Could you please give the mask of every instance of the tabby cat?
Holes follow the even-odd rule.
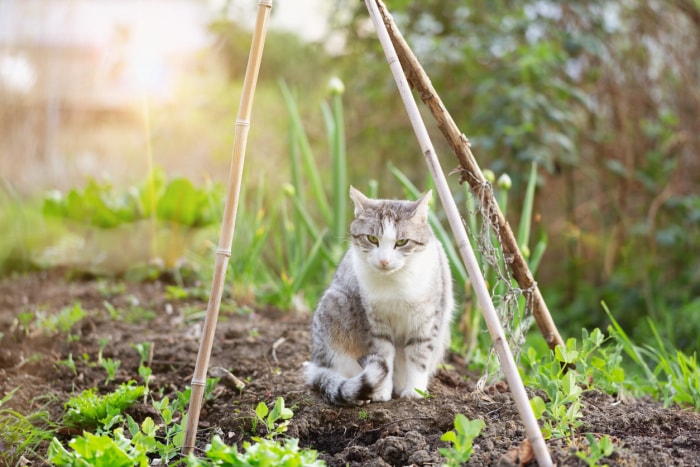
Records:
[[[353,405],[374,401],[385,401],[395,397],[419,398],[426,393],[429,379],[442,360],[449,343],[453,307],[452,278],[444,250],[428,225],[429,192],[416,201],[370,199],[351,186],[349,195],[354,203],[354,219],[350,225],[351,243],[332,280],[317,306],[312,321],[312,360],[306,367],[307,382],[330,404]]]

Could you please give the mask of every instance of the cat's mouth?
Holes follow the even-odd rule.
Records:
[[[381,263],[375,265],[376,269],[382,273],[387,274],[392,274],[400,269],[400,267],[397,267],[393,265],[387,264],[381,264]]]

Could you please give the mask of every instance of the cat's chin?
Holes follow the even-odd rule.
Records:
[[[386,267],[378,265],[375,265],[375,270],[381,274],[388,275],[390,275],[402,269],[399,267]]]

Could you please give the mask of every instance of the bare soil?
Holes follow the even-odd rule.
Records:
[[[295,412],[287,435],[299,438],[301,446],[316,449],[329,466],[439,465],[443,461],[437,449],[447,445],[439,439],[444,432],[452,429],[456,413],[485,420],[485,428],[475,442],[475,453],[467,465],[482,466],[538,465],[527,453],[524,429],[505,383],[500,383],[482,392],[475,392],[477,376],[464,370],[465,364],[458,356],[450,355],[451,370],[441,370],[428,388],[434,398],[419,400],[397,400],[351,408],[329,407],[303,384],[303,365],[310,355],[309,317],[227,301],[220,316],[210,366],[226,368],[247,383],[242,392],[221,384],[214,390],[214,398],[204,403],[196,445],[200,450],[218,432],[229,445],[251,438],[253,410],[260,401],[272,402],[280,395]],[[0,343],[0,397],[19,387],[8,405],[26,415],[44,406],[59,422],[65,401],[75,392],[96,386],[102,394],[129,380],[139,380],[137,369],[140,358],[131,344],[145,342],[154,343],[151,390],[172,396],[190,384],[198,348],[202,319],[190,319],[189,311],[206,309],[204,301],[167,299],[165,282],[130,283],[88,280],[67,280],[64,272],[53,270],[0,280],[0,332],[5,333]],[[580,437],[570,442],[551,440],[547,444],[557,466],[586,466],[574,453],[587,445],[583,433],[612,436],[616,449],[604,462],[612,466],[700,466],[700,414],[679,408],[665,408],[653,399],[618,399],[596,391],[584,394],[584,421]],[[70,331],[80,338],[69,343],[65,334],[49,336],[42,332],[25,332],[17,325],[19,313],[43,310],[51,314],[79,302],[90,314]],[[106,370],[88,363],[96,361],[100,339],[110,338],[103,356],[121,360],[116,380],[105,386]],[[113,320],[106,311],[105,300],[118,310],[143,309],[141,315],[124,311],[124,320]],[[77,376],[59,362],[71,353],[77,365]],[[149,413],[147,406],[131,408],[132,416],[145,418]],[[57,436],[67,442],[71,434],[58,431]],[[27,459],[34,465],[46,464],[41,458]]]

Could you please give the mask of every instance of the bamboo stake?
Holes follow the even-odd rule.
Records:
[[[492,220],[498,229],[505,257],[511,259],[507,264],[520,288],[530,295],[533,316],[543,337],[552,351],[556,346],[564,344],[542,295],[525,260],[520,251],[516,238],[490,190],[485,189],[487,183],[471,151],[468,139],[459,129],[435,90],[429,78],[398,29],[382,0],[377,0],[378,5],[408,82],[412,85],[430,110],[444,136],[452,148],[461,167],[461,182],[468,182],[471,188],[478,198],[495,215]]]
[[[552,461],[531,406],[505,335],[470,243],[455,202],[452,196],[432,143],[397,56],[375,0],[364,0],[373,22],[413,128],[425,157],[439,196],[467,271],[473,283],[495,349],[498,355],[515,402],[539,465],[544,466],[553,466]]]
[[[235,124],[235,134],[229,178],[229,183],[215,265],[209,301],[193,377],[191,382],[192,390],[182,451],[185,455],[190,453],[195,446],[196,434],[213,342],[224,285],[226,271],[231,253],[245,154],[251,111],[263,50],[272,0],[259,0],[255,27],[246,71],[238,114]]]

